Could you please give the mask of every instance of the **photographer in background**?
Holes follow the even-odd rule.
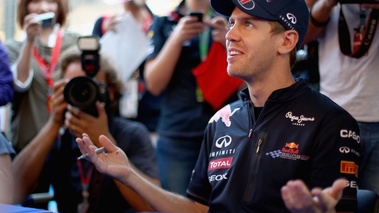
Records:
[[[136,86],[137,88],[129,90],[127,94],[123,95],[135,96],[138,97],[138,100],[129,99],[125,100],[131,102],[138,101],[138,103],[127,105],[132,108],[134,107],[137,109],[129,109],[129,111],[137,112],[134,116],[131,115],[127,118],[142,122],[149,130],[155,143],[156,133],[156,128],[160,113],[160,105],[163,95],[157,96],[151,94],[146,88],[144,77],[144,67],[145,61],[143,61],[128,81],[125,83],[130,87]],[[117,26],[121,24],[124,28],[126,26],[120,22],[121,19],[129,15],[134,18],[135,22],[142,31],[147,34],[152,22],[154,18],[154,14],[146,4],[145,0],[123,0],[113,1],[105,0],[103,1],[109,4],[113,3],[120,5],[121,12],[110,16],[104,15],[100,17],[95,21],[92,34],[101,37],[107,32],[112,31],[117,34],[123,33],[116,30]],[[128,35],[133,32],[128,32],[125,34],[121,34],[125,40],[129,40],[133,38]],[[125,56],[119,55],[117,60],[122,61]],[[124,70],[117,70],[118,72],[122,72]],[[139,81],[136,83],[133,81]],[[121,116],[126,116],[121,114]]]
[[[160,117],[157,128],[158,137],[157,144],[157,154],[162,188],[185,195],[186,190],[201,147],[205,128],[212,115],[225,104],[238,99],[238,88],[246,85],[239,79],[228,76],[226,72],[227,63],[226,62],[225,35],[227,31],[227,22],[224,16],[216,13],[210,7],[209,0],[184,0],[168,16],[164,16],[154,19],[149,35],[152,35],[150,45],[150,52],[146,60],[144,76],[147,88],[154,96],[163,94]]]
[[[21,40],[10,39],[6,40],[4,44],[8,52],[8,56],[13,75],[14,87],[14,98],[11,104],[11,114],[10,129],[5,131],[10,133],[10,139],[16,152],[20,152],[37,134],[48,119],[51,108],[51,92],[53,85],[52,75],[56,70],[57,61],[61,52],[73,45],[75,45],[79,34],[66,30],[65,26],[69,11],[67,0],[18,0],[17,7],[17,21],[23,32]],[[40,185],[36,192],[46,193],[49,189],[49,185]],[[40,203],[29,206],[36,208],[47,208],[47,203]],[[53,14],[48,16],[45,14]]]
[[[64,52],[60,59],[60,80],[56,81],[53,92],[52,101],[53,105],[51,116],[39,133],[16,157],[13,164],[15,177],[18,184],[16,201],[21,202],[31,193],[36,185],[47,182],[52,184],[54,191],[54,200],[58,203],[58,212],[114,212],[151,211],[150,207],[133,191],[107,175],[100,174],[89,161],[77,159],[81,154],[74,139],[80,136],[85,132],[95,138],[102,134],[107,135],[120,148],[131,156],[131,161],[135,169],[153,183],[159,185],[155,154],[146,127],[139,123],[114,116],[113,103],[117,102],[121,95],[122,87],[113,68],[104,57],[100,58],[100,69],[92,81],[106,85],[110,108],[98,102],[96,103],[97,117],[86,113],[66,103],[67,95],[64,90],[68,83],[78,76],[83,77],[89,74],[81,67],[97,67],[93,64],[83,64],[86,60],[81,60],[81,52],[75,47]],[[83,81],[80,86],[84,87],[87,83]],[[66,127],[65,131],[61,131],[62,127]],[[81,94],[68,94],[74,96]]]
[[[379,74],[378,70],[379,64],[379,29],[376,25],[379,20],[379,1],[374,4],[358,4],[364,1],[356,1],[354,5],[352,0],[342,0],[338,1],[334,0],[306,0],[307,3],[310,8],[310,22],[305,42],[306,43],[318,38],[319,44],[319,55],[320,91],[348,111],[358,122],[360,129],[360,142],[365,151],[362,156],[363,161],[359,169],[359,175],[358,184],[360,189],[369,189],[379,193],[379,87]],[[351,4],[345,4],[347,1]]]
[[[11,38],[4,43],[6,47],[13,75],[15,94],[12,104],[11,131],[12,136],[11,140],[16,151],[17,152],[21,151],[27,144],[39,131],[49,118],[49,112],[51,109],[51,92],[53,85],[52,77],[56,70],[59,56],[61,52],[73,45],[75,45],[79,34],[66,30],[65,25],[69,11],[67,0],[41,0],[37,1],[29,0],[19,0],[17,6],[17,17],[18,23],[25,32],[20,42]],[[45,192],[48,190],[48,186],[40,190]],[[46,16],[48,14],[52,14],[53,18]]]

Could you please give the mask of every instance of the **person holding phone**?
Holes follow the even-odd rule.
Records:
[[[52,104],[51,99],[53,84],[53,76],[56,71],[58,60],[61,52],[76,44],[79,34],[65,30],[65,25],[69,9],[67,0],[41,0],[37,1],[31,0],[19,0],[17,6],[17,17],[18,23],[24,31],[24,35],[20,41],[13,39],[9,39],[5,41],[5,46],[7,50],[13,76],[15,93],[14,98],[11,104],[11,122],[10,126],[11,138],[10,138],[17,153],[23,149],[41,129],[48,119]],[[48,192],[49,186],[45,186],[39,185],[40,188],[36,189],[36,192]],[[30,206],[37,208],[45,208],[47,203]]]
[[[152,36],[149,50],[153,50],[147,55],[144,74],[147,90],[154,95],[163,95],[161,107],[161,112],[157,128],[158,137],[157,144],[157,154],[162,187],[184,195],[200,149],[205,127],[212,115],[220,108],[223,103],[238,99],[238,87],[244,84],[239,80],[236,85],[230,84],[223,84],[217,94],[209,93],[211,97],[223,97],[224,99],[219,101],[219,105],[215,106],[211,104],[211,100],[207,99],[206,92],[199,83],[195,70],[203,69],[201,73],[212,75],[212,77],[205,79],[206,85],[216,85],[222,81],[217,79],[218,76],[227,76],[226,71],[225,36],[227,29],[227,22],[225,18],[213,11],[209,4],[209,0],[185,0],[180,3],[176,9],[167,16],[157,17],[154,21],[148,34]],[[218,66],[209,67],[213,60],[219,61]]]
[[[156,96],[151,94],[146,88],[146,83],[143,76],[144,74],[144,69],[145,61],[144,59],[134,72],[129,79],[124,79],[126,86],[124,87],[128,90],[124,93],[124,96],[120,105],[120,115],[124,117],[144,123],[150,132],[154,144],[156,141],[156,129],[159,117],[161,101],[163,95]],[[111,15],[103,15],[95,21],[92,31],[92,35],[96,35],[102,38],[102,36],[108,32],[118,34],[126,40],[131,39],[128,33],[123,34],[115,29],[120,25],[125,26],[120,20],[128,16],[132,17],[135,21],[136,25],[140,28],[143,33],[147,34],[155,16],[148,6],[145,0],[119,0],[115,1],[105,0],[103,1],[110,4],[118,4],[122,8],[121,12]],[[121,109],[125,104],[122,103],[128,103],[128,109]],[[119,56],[116,60],[125,61],[121,58],[124,56]],[[121,73],[124,70],[117,70]],[[134,99],[133,97],[139,97]]]

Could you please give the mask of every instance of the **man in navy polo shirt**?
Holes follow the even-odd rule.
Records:
[[[111,175],[140,194],[153,208],[160,212],[293,212],[325,212],[329,211],[354,212],[356,207],[357,173],[360,162],[360,145],[359,130],[356,120],[347,112],[328,98],[307,86],[303,79],[292,79],[291,68],[295,62],[296,51],[301,45],[307,30],[309,18],[308,8],[303,0],[211,0],[212,8],[229,18],[230,29],[226,35],[228,74],[246,81],[247,89],[241,92],[242,101],[238,101],[224,107],[211,118],[206,129],[200,154],[187,191],[187,197],[176,195],[153,186],[131,168],[125,155],[104,136],[100,136],[101,143],[110,153],[96,155],[90,139],[85,135],[77,140],[82,153],[88,153],[90,159],[100,171]]]

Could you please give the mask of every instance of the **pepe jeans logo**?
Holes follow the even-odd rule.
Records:
[[[305,126],[304,122],[311,122],[315,120],[315,118],[313,117],[306,117],[303,115],[297,116],[299,115],[293,115],[292,112],[287,112],[285,116],[285,117],[290,119],[292,123],[292,125],[301,126]]]

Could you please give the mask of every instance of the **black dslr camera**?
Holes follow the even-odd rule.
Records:
[[[81,59],[82,69],[86,72],[86,76],[82,76],[71,79],[67,84],[64,89],[64,95],[65,101],[71,105],[79,108],[83,111],[96,117],[99,115],[96,108],[96,102],[98,101],[102,102],[106,105],[108,105],[108,91],[105,85],[96,81],[94,77],[95,77],[98,72],[100,68],[100,56],[99,52],[100,46],[98,37],[92,36],[83,36],[78,38],[78,46],[81,51]]]

